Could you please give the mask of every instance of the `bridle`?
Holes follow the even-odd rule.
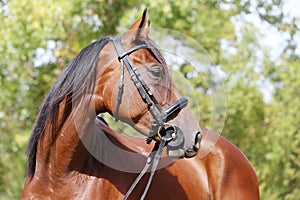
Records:
[[[118,94],[116,110],[115,118],[117,122],[119,117],[118,114],[120,105],[122,101],[123,90],[124,86],[124,64],[130,76],[132,81],[137,89],[143,101],[147,104],[149,112],[150,112],[153,118],[149,135],[147,141],[148,145],[151,142],[154,135],[158,134],[159,136],[164,135],[163,133],[167,128],[173,127],[166,123],[174,114],[176,114],[188,104],[188,100],[186,97],[182,97],[166,109],[164,110],[157,100],[154,96],[150,89],[142,78],[140,74],[129,57],[130,54],[140,49],[149,48],[144,44],[140,44],[126,51],[123,48],[121,42],[121,36],[116,36],[113,40],[114,45],[118,55],[118,59],[121,64],[121,72],[119,84],[118,89]],[[176,130],[173,131],[176,132]]]
[[[148,110],[151,114],[153,118],[149,135],[148,134],[147,144],[150,144],[153,139],[153,136],[158,135],[160,139],[155,145],[152,151],[148,157],[146,164],[144,168],[129,189],[124,198],[126,200],[129,196],[140,180],[147,171],[152,162],[152,167],[150,176],[148,180],[147,184],[141,199],[144,199],[150,186],[154,173],[158,165],[162,152],[163,148],[170,142],[175,139],[179,136],[183,141],[183,136],[180,136],[178,132],[176,127],[172,125],[167,123],[168,120],[176,115],[187,105],[188,101],[187,97],[182,97],[166,109],[163,109],[143,79],[131,60],[129,56],[132,53],[140,49],[149,48],[144,44],[140,44],[126,51],[123,48],[121,41],[121,36],[119,35],[113,39],[113,43],[115,47],[121,67],[121,72],[120,79],[118,87],[118,94],[116,110],[115,119],[117,122],[119,118],[118,114],[120,106],[122,100],[124,84],[124,66],[125,66],[130,76],[132,81],[137,89],[139,94],[144,102],[148,105]]]

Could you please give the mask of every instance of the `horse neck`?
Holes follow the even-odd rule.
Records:
[[[57,177],[63,176],[63,175],[68,173],[75,166],[78,168],[83,168],[89,155],[87,151],[82,144],[81,139],[86,134],[91,131],[94,127],[95,114],[91,107],[81,106],[88,103],[92,105],[92,102],[88,101],[88,102],[81,101],[80,105],[75,110],[71,104],[67,104],[65,100],[60,104],[57,117],[56,123],[54,127],[58,127],[53,131],[53,125],[50,124],[50,120],[48,120],[43,135],[40,140],[38,146],[37,158],[36,173],[46,177],[53,177],[53,175]]]

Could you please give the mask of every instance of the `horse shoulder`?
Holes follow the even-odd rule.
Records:
[[[199,157],[206,167],[208,178],[208,182],[211,195],[215,197],[212,199],[241,199],[250,200],[259,199],[258,179],[253,167],[245,155],[233,144],[223,137],[218,134],[208,130],[204,128],[204,142],[200,145],[205,147],[205,142],[211,144],[215,144],[209,149],[209,153],[203,157]],[[201,153],[201,146],[200,151]]]

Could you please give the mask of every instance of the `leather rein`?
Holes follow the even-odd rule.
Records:
[[[149,155],[145,166],[131,186],[125,195],[124,200],[128,198],[136,186],[143,176],[147,171],[152,163],[151,173],[141,199],[144,199],[150,186],[152,180],[155,172],[160,160],[163,149],[168,143],[177,137],[177,131],[176,127],[172,125],[167,123],[167,120],[173,115],[177,113],[187,105],[188,101],[187,97],[182,97],[166,109],[163,109],[143,79],[131,60],[129,56],[132,53],[140,49],[149,48],[144,44],[140,44],[126,51],[123,48],[121,41],[121,36],[119,35],[113,39],[113,43],[115,47],[121,67],[121,73],[118,88],[118,94],[115,119],[117,122],[119,118],[118,114],[120,105],[122,101],[123,92],[124,84],[124,66],[125,66],[130,76],[132,81],[137,89],[143,101],[147,104],[149,112],[150,112],[153,118],[151,126],[150,132],[147,139],[147,144],[150,144],[153,139],[153,136],[158,135],[161,140],[156,142],[154,147],[152,151]]]

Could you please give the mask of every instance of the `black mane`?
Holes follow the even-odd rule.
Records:
[[[110,37],[105,37],[97,41],[84,48],[63,70],[53,86],[50,90],[42,105],[38,115],[35,121],[34,127],[31,135],[27,149],[27,153],[28,157],[27,165],[26,176],[29,177],[33,176],[35,172],[36,162],[36,157],[38,142],[44,132],[47,120],[50,120],[50,124],[54,125],[56,120],[60,103],[64,100],[70,101],[70,99],[78,97],[83,94],[93,92],[94,88],[94,84],[96,75],[96,68],[98,64],[98,57],[101,50],[110,40]],[[52,130],[56,130],[57,127],[52,126]]]

